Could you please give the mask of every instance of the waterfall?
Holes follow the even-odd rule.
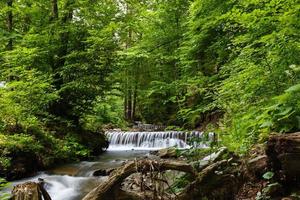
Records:
[[[207,147],[207,142],[214,140],[214,133],[210,133],[207,135],[203,134],[203,132],[195,131],[190,132],[176,131],[171,131],[149,132],[146,131],[142,132],[134,132],[112,131],[107,131],[106,135],[110,144],[109,146],[109,150],[129,150],[133,149],[138,150],[148,150],[165,148],[175,146],[182,149],[186,148],[190,148],[188,141],[194,137],[195,142],[193,142],[193,146],[196,146],[202,148]]]

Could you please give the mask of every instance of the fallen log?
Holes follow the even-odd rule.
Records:
[[[226,160],[222,160],[207,166],[198,174],[196,173],[192,166],[186,163],[177,161],[168,161],[162,160],[158,161],[148,160],[141,160],[134,162],[130,162],[118,169],[116,171],[107,181],[103,183],[93,190],[82,199],[85,200],[112,200],[116,199],[121,200],[134,199],[132,200],[154,199],[158,198],[153,198],[153,194],[145,192],[137,192],[125,191],[121,189],[121,184],[125,178],[126,178],[131,174],[138,172],[144,172],[152,170],[158,171],[171,170],[176,170],[181,171],[192,174],[194,179],[182,192],[173,196],[166,198],[162,197],[163,199],[178,200],[186,200],[199,199],[200,195],[204,197],[211,192],[217,190],[214,186],[215,183],[211,184],[211,179],[220,180],[223,185],[227,180],[231,181],[235,179],[235,177],[229,176],[227,174],[221,175],[216,174],[217,169],[221,168],[229,162]],[[226,185],[231,188],[237,184],[231,183]],[[226,186],[225,189],[227,190]]]
[[[175,170],[184,172],[192,174],[196,179],[197,174],[193,167],[186,163],[181,161],[163,160],[140,160],[136,161],[132,161],[127,163],[123,166],[116,170],[114,172],[107,181],[104,182],[94,189],[83,198],[83,200],[110,200],[115,199],[114,195],[115,195],[117,190],[120,188],[120,184],[122,183],[124,179],[134,173],[140,172],[144,173],[150,171],[156,171],[161,172],[167,170]]]

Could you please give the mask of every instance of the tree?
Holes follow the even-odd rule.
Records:
[[[7,14],[7,29],[10,34],[12,33],[13,29],[13,15],[12,10],[13,4],[13,0],[7,0],[7,5],[8,9]],[[13,39],[11,38],[9,38],[7,46],[7,50],[12,50],[13,46]]]

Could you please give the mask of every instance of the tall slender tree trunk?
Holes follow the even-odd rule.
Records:
[[[61,89],[61,88],[64,83],[63,78],[61,74],[62,69],[65,65],[66,57],[69,51],[68,48],[68,44],[70,39],[69,36],[69,28],[65,28],[62,30],[54,30],[56,31],[60,31],[59,38],[59,42],[60,44],[58,49],[53,54],[53,62],[52,66],[54,74],[54,86],[57,90]],[[69,95],[65,93],[61,93],[61,98],[52,105],[50,109],[52,113],[59,116],[72,121],[74,125],[79,127],[79,117],[72,113],[73,105],[71,105],[70,100],[66,97]],[[59,12],[58,7],[58,0],[52,0],[52,19],[50,20],[54,20],[62,26],[60,27],[67,27],[68,23],[72,21],[73,15],[73,6],[74,0],[67,0],[63,8],[66,12]],[[63,13],[59,19],[60,13]]]
[[[9,34],[10,32],[10,37],[6,48],[8,49],[6,50],[12,50],[13,48],[13,38],[12,40],[11,36],[13,29],[13,14],[12,12],[13,0],[7,0],[7,5],[9,9],[9,11],[7,13],[7,27]]]
[[[52,19],[58,19],[58,7],[57,0],[52,0]]]
[[[132,92],[132,80],[128,80],[128,77],[132,78],[131,70],[126,69],[125,75],[126,79],[124,94],[125,98],[125,108],[124,106],[125,114],[125,119],[130,122],[132,122],[133,117],[132,114],[133,103]],[[126,49],[130,48],[132,44],[132,31],[131,27],[128,27],[128,36],[126,42]],[[131,12],[127,4],[126,8],[128,16],[129,14],[130,16]]]
[[[60,74],[60,68],[64,66],[65,62],[65,57],[68,53],[69,32],[66,28],[60,35],[60,47],[57,54],[58,55],[58,59],[55,65],[55,70],[54,68],[55,74],[55,84],[56,88],[60,89],[61,85],[64,83]],[[71,8],[70,7],[73,2],[72,0],[69,0],[66,2],[65,9],[69,11],[67,12],[62,16],[61,23],[62,25],[66,25],[68,22],[72,20],[73,16],[73,9]],[[57,0],[53,0],[53,3],[56,3],[56,5],[53,4],[53,16],[58,17],[57,6]]]
[[[128,98],[127,103],[127,120],[131,122],[132,120],[131,115],[132,117],[132,91],[131,86],[129,86],[127,100]]]
[[[24,27],[23,32],[28,32],[30,30],[30,26],[32,21],[31,22],[31,17],[29,13],[26,13],[24,17]],[[31,2],[27,2],[29,3],[25,5],[29,7],[28,8],[32,9],[32,6]]]
[[[127,110],[128,108],[127,107],[128,103],[127,100],[128,102],[127,96],[127,92],[124,92],[124,118],[127,119]]]
[[[134,120],[135,118],[136,109],[137,95],[137,84],[135,81],[135,85],[133,89],[133,96],[132,105],[131,120]]]

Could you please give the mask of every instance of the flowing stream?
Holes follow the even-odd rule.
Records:
[[[108,177],[97,177],[93,176],[93,172],[100,169],[105,169],[114,168],[120,166],[123,162],[137,158],[149,156],[149,150],[158,149],[174,146],[181,148],[187,148],[191,147],[186,143],[189,139],[194,138],[203,139],[203,134],[200,132],[190,132],[190,133],[174,131],[158,132],[115,132],[111,131],[106,133],[107,137],[110,142],[108,150],[93,161],[86,161],[58,166],[54,169],[43,172],[39,172],[36,176],[16,181],[11,186],[29,181],[36,181],[41,177],[46,183],[45,187],[53,200],[79,200],[81,198]],[[206,147],[205,141],[198,143],[198,147]],[[212,139],[213,135],[209,133],[208,140]]]

